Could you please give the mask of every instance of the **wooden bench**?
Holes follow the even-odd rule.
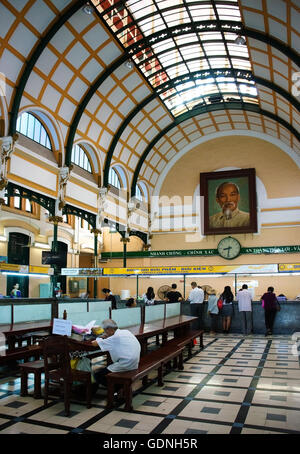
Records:
[[[38,345],[33,345],[35,346],[24,347],[18,348],[11,352],[7,351],[0,355],[0,365],[6,364],[13,361],[22,360],[26,360],[31,357],[33,357],[37,360],[39,359],[42,354],[42,348]]]
[[[133,411],[132,402],[132,386],[135,381],[142,379],[143,381],[143,385],[146,385],[148,381],[148,374],[153,370],[158,370],[158,386],[163,386],[163,366],[175,358],[179,358],[179,363],[178,368],[182,370],[183,368],[183,356],[182,354],[184,347],[180,347],[176,346],[164,346],[140,358],[140,360],[138,369],[122,372],[112,372],[107,375],[107,388],[108,392],[107,397],[107,408],[109,409],[113,408],[114,393],[115,385],[123,385],[125,401],[125,411]]]
[[[164,344],[167,346],[174,346],[178,345],[179,347],[183,347],[188,346],[188,358],[190,358],[192,354],[192,349],[194,345],[193,341],[198,337],[199,337],[200,343],[200,348],[204,348],[203,341],[203,336],[204,330],[189,330],[187,333],[182,336],[178,338],[175,337]]]

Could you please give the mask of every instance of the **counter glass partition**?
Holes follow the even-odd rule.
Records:
[[[116,322],[119,328],[125,328],[129,326],[140,325],[141,323],[141,307],[136,307],[132,308],[128,308],[112,310],[112,314],[111,318]]]
[[[145,306],[145,323],[149,323],[153,321],[163,319],[164,317],[165,308],[165,304],[157,304],[159,305],[155,305]]]
[[[25,304],[27,305],[14,305],[14,323],[23,322],[35,321],[42,320],[51,320],[51,308],[52,310],[51,304],[37,304],[31,305]]]

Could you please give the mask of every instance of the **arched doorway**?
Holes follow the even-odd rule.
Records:
[[[9,233],[8,250],[7,257],[8,255],[8,263],[13,264],[25,265],[29,265],[30,236],[17,232]],[[23,297],[28,297],[29,280],[29,276],[21,276],[15,275],[11,276],[7,275],[7,295],[9,296],[11,291],[16,283],[18,283],[22,298]]]
[[[65,242],[58,241],[57,244],[57,255],[59,256],[59,260],[57,263],[57,269],[59,276],[58,274],[57,282],[60,282],[63,295],[64,293],[65,295],[67,290],[66,287],[66,276],[62,276],[60,275],[61,271],[61,268],[66,268],[67,266],[67,258],[68,246]]]

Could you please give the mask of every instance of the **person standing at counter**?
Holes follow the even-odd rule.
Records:
[[[111,301],[112,305],[112,309],[117,309],[116,304],[116,299],[114,295],[112,293],[110,289],[104,288],[103,287],[102,291],[105,295],[105,300],[107,301]]]
[[[177,286],[175,283],[173,284],[172,285],[172,290],[167,293],[166,296],[165,301],[168,302],[172,303],[179,302],[183,300],[181,293],[176,290]]]
[[[243,284],[242,289],[242,290],[238,292],[236,298],[238,303],[238,307],[240,315],[242,326],[242,332],[244,335],[248,335],[251,333],[252,329],[252,298],[251,294],[248,290],[248,288],[247,284]]]
[[[204,292],[202,288],[198,288],[196,282],[192,282],[191,285],[192,289],[187,300],[188,301],[190,302],[191,314],[192,316],[197,317],[198,317],[198,319],[196,323],[194,323],[193,329],[198,329],[196,330],[202,329],[202,327],[203,321],[202,323],[203,310]]]
[[[210,315],[211,323],[211,327],[210,334],[216,334],[217,330],[218,317],[219,311],[217,303],[218,299],[216,295],[216,291],[213,289],[209,289],[208,291],[207,289],[208,299],[208,305],[207,310],[209,317]]]
[[[230,329],[232,317],[233,315],[233,301],[234,297],[230,286],[225,286],[224,290],[220,297],[223,301],[223,305],[221,310],[221,314],[223,327],[223,333],[228,334]]]
[[[267,292],[263,294],[261,298],[263,306],[265,313],[265,321],[266,331],[265,336],[272,335],[273,330],[273,326],[277,310],[278,302],[277,298],[274,292],[274,288],[270,286],[267,291]]]

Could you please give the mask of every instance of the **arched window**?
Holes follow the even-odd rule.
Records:
[[[109,172],[108,181],[109,184],[119,189],[121,189],[121,182],[119,176],[115,170],[113,169],[115,168],[110,168]]]
[[[92,173],[92,170],[90,162],[88,157],[86,153],[82,147],[77,144],[73,146],[71,157],[71,161],[78,166],[91,173]]]
[[[138,200],[143,201],[143,194],[139,185],[136,186],[136,191],[135,196]]]
[[[136,192],[135,197],[140,200],[146,202],[148,202],[148,193],[146,185],[142,182],[139,182],[136,186]]]
[[[52,150],[50,139],[44,127],[40,121],[36,117],[30,113],[24,112],[18,117],[16,129],[17,131],[36,142],[49,149]]]

